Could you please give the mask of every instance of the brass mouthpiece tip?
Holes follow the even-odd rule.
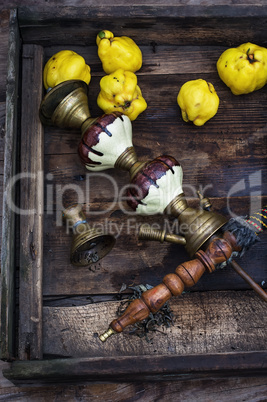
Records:
[[[115,331],[111,328],[108,329],[108,330],[101,335],[100,334],[99,339],[103,342],[104,342],[111,336],[117,332]]]

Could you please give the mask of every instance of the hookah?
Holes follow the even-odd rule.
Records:
[[[125,327],[147,318],[150,312],[154,313],[160,309],[170,297],[180,295],[184,289],[193,286],[206,271],[211,273],[218,267],[230,261],[235,270],[244,278],[263,299],[267,302],[267,295],[261,287],[253,281],[239,265],[231,260],[233,256],[240,255],[250,247],[257,239],[257,233],[261,231],[263,226],[267,226],[264,217],[258,230],[256,226],[256,220],[250,219],[230,220],[214,211],[210,211],[210,201],[200,195],[200,208],[189,207],[182,189],[183,170],[179,163],[174,157],[167,155],[162,155],[150,161],[143,162],[139,161],[132,143],[132,126],[129,118],[121,113],[105,114],[96,118],[91,117],[88,105],[87,90],[87,84],[78,80],[62,82],[47,93],[40,107],[40,119],[45,124],[53,124],[60,127],[81,129],[82,135],[78,150],[79,158],[89,171],[99,171],[111,168],[118,168],[130,173],[130,183],[127,193],[127,203],[137,214],[144,215],[166,214],[178,218],[179,228],[184,228],[179,235],[167,234],[163,232],[147,231],[142,227],[138,237],[183,244],[192,259],[178,266],[174,272],[165,276],[162,283],[142,294],[141,298],[133,301],[120,318],[113,320],[106,332],[99,337],[103,342],[113,334],[122,332]],[[258,214],[266,216],[266,208]]]
[[[185,238],[179,237],[177,241],[185,245],[190,255],[194,254],[212,234],[219,230],[228,220],[216,212],[206,211],[202,208],[196,209],[188,207],[182,188],[183,171],[178,161],[173,156],[162,155],[150,161],[143,162],[139,161],[132,143],[132,127],[130,119],[121,113],[105,114],[96,118],[92,118],[88,106],[88,87],[85,82],[78,80],[69,80],[57,85],[45,95],[40,107],[40,118],[44,125],[55,125],[59,127],[80,129],[82,133],[81,140],[78,147],[78,153],[81,161],[89,171],[99,171],[111,168],[117,168],[130,172],[130,184],[127,191],[128,205],[139,215],[151,215],[167,213],[178,219],[180,225],[189,228],[194,227],[194,234],[189,238],[185,233]]]

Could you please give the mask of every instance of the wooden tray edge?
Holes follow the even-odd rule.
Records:
[[[62,382],[75,383],[81,381],[110,380],[108,381],[162,380],[179,378],[185,375],[193,377],[210,374],[230,376],[234,374],[245,375],[256,373],[263,376],[267,371],[267,351],[261,352],[241,352],[201,355],[173,356],[138,356],[124,357],[117,359],[113,357],[107,358],[82,358],[60,359],[33,361],[19,361],[13,362],[10,369],[4,371],[4,375],[13,382],[18,384]]]
[[[2,228],[1,276],[1,330],[0,353],[1,359],[10,359],[14,354],[14,311],[15,289],[15,213],[10,207],[10,199],[15,200],[16,191],[14,185],[10,188],[12,178],[16,175],[17,134],[17,118],[18,98],[20,41],[17,17],[17,10],[13,9],[10,13],[9,38],[9,47],[7,71],[6,104],[6,126],[5,141],[4,164],[3,197]]]

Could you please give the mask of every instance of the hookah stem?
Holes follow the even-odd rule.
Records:
[[[267,302],[267,293],[250,277],[233,259],[230,263],[234,270],[247,282],[256,293],[260,296],[263,301]]]
[[[164,277],[162,283],[151,289],[143,293],[140,298],[133,301],[122,315],[122,316],[112,321],[107,332],[100,336],[101,341],[105,341],[111,334],[122,332],[124,328],[148,317],[150,312],[154,313],[160,309],[170,297],[181,295],[185,287],[191,287],[196,284],[205,271],[213,272],[216,265],[229,259],[233,251],[239,251],[240,249],[234,236],[229,232],[225,232],[222,239],[217,237],[212,239],[205,252],[200,249],[195,256],[196,258],[179,265],[176,269],[174,273],[169,274]]]
[[[222,237],[214,237],[210,242],[204,253],[201,249],[195,254],[196,258],[181,264],[176,268],[175,273],[168,274],[163,279],[162,283],[151,289],[143,293],[139,299],[135,299],[121,316],[111,322],[108,330],[99,337],[102,342],[105,342],[107,338],[116,333],[122,332],[124,328],[137,322],[145,319],[149,316],[150,312],[155,313],[173,296],[181,295],[184,289],[195,285],[205,271],[213,272],[216,265],[228,260],[234,251],[240,252],[242,248],[238,243],[238,241],[234,234],[229,231],[225,231]],[[247,223],[255,230],[257,234],[267,228],[267,208],[265,205],[260,211],[247,219]],[[266,292],[257,284],[253,280],[234,260],[231,263],[236,272],[250,284],[253,289],[257,292],[264,301],[267,301]]]

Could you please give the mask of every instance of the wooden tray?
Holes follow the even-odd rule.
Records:
[[[128,174],[112,169],[101,178],[86,171],[79,162],[77,151],[80,132],[42,126],[38,117],[38,108],[43,97],[42,72],[44,64],[52,54],[62,49],[72,49],[84,56],[92,71],[92,78],[89,88],[89,106],[93,117],[102,113],[96,104],[100,78],[104,75],[97,53],[95,38],[100,29],[109,29],[117,36],[125,35],[134,39],[143,51],[143,66],[136,76],[149,107],[133,123],[133,142],[140,159],[145,160],[164,154],[171,154],[182,163],[184,174],[184,191],[191,205],[197,205],[196,191],[200,190],[212,200],[215,209],[228,217],[248,214],[266,202],[266,117],[267,95],[266,87],[252,94],[237,97],[219,80],[215,63],[224,49],[249,41],[267,47],[267,7],[225,6],[194,7],[186,6],[126,6],[77,8],[21,8],[11,11],[9,65],[8,72],[2,256],[1,359],[14,360],[6,376],[16,383],[55,381],[156,379],[184,375],[266,372],[266,305],[230,267],[205,276],[197,285],[181,297],[172,299],[170,303],[175,318],[174,325],[149,335],[149,342],[126,331],[102,344],[98,337],[115,317],[121,299],[132,293],[129,289],[120,294],[121,285],[158,284],[167,273],[173,272],[178,264],[189,258],[182,246],[137,241],[137,226],[144,221],[175,229],[175,221],[162,216],[152,217],[134,217],[121,211],[122,200],[115,197],[113,180],[121,190],[128,182]],[[116,245],[106,257],[90,269],[73,267],[68,260],[71,238],[61,220],[61,208],[77,201],[78,192],[91,225],[101,225],[117,236]],[[201,128],[183,122],[176,100],[179,89],[184,82],[201,77],[213,83],[220,98],[220,106],[217,115]],[[259,242],[239,261],[243,268],[260,284],[266,287],[266,233]],[[32,214],[22,214],[10,207],[11,202],[22,210],[31,210]],[[69,183],[76,184],[77,192],[68,190]],[[25,178],[17,180],[15,174],[25,172]]]

